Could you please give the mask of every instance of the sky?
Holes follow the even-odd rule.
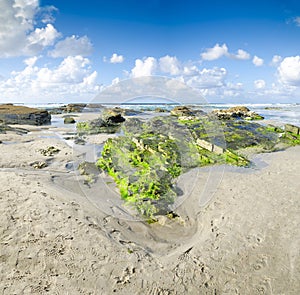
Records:
[[[125,80],[146,76],[159,76],[177,80],[197,90],[208,102],[241,103],[300,103],[300,2],[296,0],[265,0],[239,1],[213,0],[207,1],[177,0],[94,0],[63,0],[0,0],[0,103],[11,102],[25,103],[80,102],[89,102],[100,92]]]

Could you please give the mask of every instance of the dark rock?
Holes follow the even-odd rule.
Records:
[[[103,117],[99,118],[86,122],[79,122],[77,125],[77,129],[79,133],[79,134],[86,133],[90,134],[105,133],[114,133],[118,131],[121,125],[125,120],[126,119],[120,115],[122,114],[111,112],[106,112],[101,116]]]
[[[86,143],[86,141],[79,137],[77,137],[76,139],[75,137],[74,143],[78,145],[85,145]]]
[[[19,135],[27,134],[29,131],[27,129],[21,128],[17,128],[9,126],[4,124],[0,124],[0,134],[6,134],[7,132],[11,132],[15,133]]]
[[[51,121],[51,116],[48,111],[22,106],[17,106],[9,104],[2,104],[4,105],[0,105],[0,123],[11,124],[19,124],[36,125],[40,125],[49,124]]]
[[[218,117],[219,119],[226,120],[237,118],[240,118],[248,120],[261,120],[265,118],[258,114],[253,111],[250,111],[247,107],[243,106],[237,106],[235,107],[234,107],[227,109],[214,110],[212,113]]]
[[[67,117],[65,118],[64,119],[64,124],[74,124],[76,122],[74,118],[72,117]]]
[[[158,108],[160,107],[156,108],[154,111],[157,113],[160,113],[167,112],[167,110],[162,108]]]

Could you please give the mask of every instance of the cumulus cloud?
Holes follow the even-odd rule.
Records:
[[[99,87],[96,82],[97,76],[97,72],[91,70],[89,59],[79,56],[68,56],[56,67],[52,68],[46,67],[40,67],[36,66],[37,57],[32,57],[24,60],[26,67],[21,71],[13,71],[8,79],[0,80],[0,90],[4,99],[9,100],[13,100],[21,98],[24,100],[33,102],[35,100],[42,101],[47,101],[64,100],[70,98],[75,101],[77,98],[81,99],[86,96],[90,97],[92,92],[94,96],[99,89]]]
[[[160,69],[162,73],[167,73],[171,75],[178,75],[180,72],[180,63],[176,57],[172,57],[168,55],[165,56],[159,59],[159,63]]]
[[[23,55],[34,55],[38,53],[46,47],[53,44],[55,40],[60,35],[51,23],[46,24],[46,26],[41,28],[35,28],[35,18],[39,8],[39,0],[33,0],[28,1],[20,0],[11,1],[9,0],[2,0],[0,3],[0,57],[7,57]]]
[[[46,24],[48,25],[44,28],[38,28],[33,31],[27,38],[27,43],[28,43],[24,51],[25,54],[32,55],[38,54],[40,52],[45,48],[54,44],[55,40],[60,36],[60,33],[54,28],[52,24]]]
[[[113,54],[110,59],[110,63],[114,63],[112,64],[119,63],[123,63],[124,59],[123,55],[118,55],[117,53],[113,53]]]
[[[224,56],[228,55],[228,49],[226,44],[224,44],[221,46],[218,44],[217,44],[212,48],[207,48],[206,51],[201,54],[202,59],[205,60],[209,60],[209,61],[218,59]]]
[[[246,60],[250,59],[250,54],[247,52],[241,49],[238,49],[237,54],[231,54],[230,56],[235,59],[242,60]]]
[[[281,62],[282,58],[282,57],[278,55],[274,55],[271,62],[271,66],[276,66]]]
[[[49,52],[49,55],[54,58],[59,57],[66,57],[71,55],[74,56],[79,55],[83,56],[87,56],[91,54],[92,50],[92,46],[91,42],[87,36],[80,37],[73,35],[69,37],[67,37],[63,40],[57,42],[53,50]]]
[[[153,57],[148,57],[143,60],[139,59],[136,59],[135,63],[135,67],[131,70],[131,77],[135,78],[136,77],[146,76],[150,76],[154,74],[157,68],[157,60]]]
[[[255,89],[261,89],[265,88],[266,84],[264,80],[260,79],[261,80],[256,80],[254,81],[254,85]]]
[[[212,88],[221,87],[225,85],[225,79],[227,75],[227,70],[224,68],[213,67],[215,68],[209,69],[205,68],[201,70],[198,70],[197,74],[191,77],[186,77],[185,81],[189,86],[197,88],[205,88],[207,89]]]
[[[206,49],[206,51],[201,54],[202,59],[211,61],[212,60],[216,60],[224,56],[234,59],[241,60],[246,60],[250,59],[250,54],[244,50],[242,49],[238,49],[236,54],[232,53],[230,53],[226,44],[225,43],[221,46],[218,44],[217,43],[214,47]]]
[[[277,70],[278,72],[279,77],[279,81],[290,86],[300,86],[300,56],[290,56],[292,57],[287,57],[283,59],[283,60],[280,64]]]
[[[255,55],[253,58],[252,63],[257,67],[262,66],[264,62],[264,60],[263,59],[258,57],[258,56]]]

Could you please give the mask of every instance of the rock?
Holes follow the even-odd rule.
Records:
[[[31,166],[35,169],[41,169],[47,167],[48,165],[46,162],[42,161],[37,161],[30,164],[30,166]]]
[[[86,141],[79,137],[77,137],[76,139],[75,137],[74,143],[78,145],[85,145],[86,143]]]
[[[258,114],[253,111],[250,111],[247,107],[243,106],[238,106],[227,109],[220,109],[212,111],[212,113],[216,115],[219,119],[226,120],[237,118],[240,118],[248,120],[260,120],[264,119],[264,117]]]
[[[88,105],[84,103],[71,103],[73,104],[69,104],[65,106],[64,112],[69,113],[80,113],[84,110],[83,109]]]
[[[168,111],[162,108],[159,108],[159,107],[155,109],[154,112],[159,113],[167,112]]]
[[[293,133],[291,134],[299,135],[300,133],[300,127],[298,127],[294,125],[290,124],[286,124],[285,127],[285,131],[288,132]]]
[[[36,125],[40,125],[49,124],[51,121],[51,116],[48,111],[22,106],[17,106],[9,104],[2,104],[4,105],[0,105],[0,123],[11,124],[17,124]]]
[[[98,168],[95,163],[87,162],[86,161],[81,163],[80,163],[78,167],[78,170],[81,175],[96,175],[100,173],[100,172]]]
[[[22,128],[15,128],[4,124],[0,124],[0,134],[6,134],[7,132],[7,131],[15,133],[19,135],[27,134],[29,131],[29,130]]]
[[[225,149],[221,147],[211,143],[205,140],[201,139],[198,138],[196,142],[198,146],[216,154],[219,155],[223,154],[225,151]]]
[[[171,113],[171,115],[183,117],[181,116],[193,116],[194,114],[188,107],[184,106],[177,106],[173,108],[170,113]]]
[[[2,141],[0,139],[0,144],[2,144]]]
[[[51,146],[45,149],[43,149],[37,150],[44,156],[53,156],[53,155],[58,153],[59,152],[61,151],[59,149],[54,147],[55,146]]]
[[[72,117],[67,117],[65,118],[64,119],[64,124],[74,124],[76,122],[74,118]]]
[[[111,116],[115,116],[119,115],[124,116],[134,116],[140,114],[141,114],[141,112],[136,110],[123,108],[119,107],[115,107],[113,108],[109,108],[104,110],[102,116],[103,118]]]
[[[114,113],[110,113],[110,112],[102,115],[102,117],[86,122],[81,122],[77,123],[77,131],[81,134],[86,133],[90,134],[105,133],[114,133],[118,131],[121,125],[125,120],[126,119],[120,115],[122,114]]]

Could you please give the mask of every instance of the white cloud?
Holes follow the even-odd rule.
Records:
[[[198,71],[197,75],[195,75],[191,77],[186,78],[185,81],[189,86],[197,88],[205,88],[207,89],[212,88],[221,87],[225,85],[225,79],[227,75],[227,72],[225,68],[218,68],[216,67],[212,69],[207,69],[205,68],[201,70]]]
[[[287,57],[283,59],[283,60],[280,64],[277,70],[278,72],[279,77],[279,81],[290,86],[300,86],[300,56],[290,56],[292,57]]]
[[[258,57],[256,55],[254,56],[252,61],[254,65],[258,67],[263,65],[264,61],[263,59]]]
[[[135,78],[136,77],[146,76],[150,76],[154,74],[157,68],[157,60],[153,57],[148,57],[143,60],[139,59],[136,59],[135,63],[135,67],[131,70],[131,77]]]
[[[282,58],[282,57],[278,55],[274,55],[271,62],[271,66],[276,66],[281,62]]]
[[[209,60],[209,61],[218,59],[224,56],[228,55],[228,49],[225,43],[221,47],[219,44],[217,44],[212,48],[208,48],[207,47],[206,52],[202,53],[201,56],[203,60]]]
[[[50,23],[54,23],[55,19],[54,15],[58,10],[55,6],[51,5],[49,6],[39,7],[38,11],[37,12],[37,16],[41,21],[42,23],[46,24]]]
[[[54,58],[59,57],[64,57],[72,55],[73,56],[79,55],[86,56],[90,55],[92,51],[92,45],[88,37],[86,36],[80,37],[73,35],[71,37],[67,37],[63,40],[57,42],[53,50],[49,52],[49,55]]]
[[[184,76],[190,76],[197,75],[199,72],[199,68],[198,70],[197,66],[193,65],[189,66],[184,66],[183,71],[184,72],[182,72]]]
[[[36,28],[27,38],[27,42],[28,42],[27,46],[24,51],[26,54],[33,55],[37,54],[47,47],[54,44],[55,40],[61,35],[57,31],[53,26],[52,24],[46,24],[48,25],[44,28]]]
[[[300,16],[298,16],[293,19],[293,20],[296,25],[296,26],[300,26]]]
[[[237,54],[231,54],[230,56],[235,59],[242,60],[246,60],[250,59],[250,54],[247,52],[241,49],[238,49]]]
[[[165,56],[159,59],[160,70],[164,73],[167,73],[171,75],[178,75],[180,72],[180,63],[176,57],[172,57],[168,55]]]
[[[257,89],[261,89],[265,88],[266,84],[264,80],[260,79],[261,80],[255,80],[254,83],[254,87]]]
[[[113,54],[110,59],[110,63],[114,63],[112,64],[118,63],[122,63],[124,62],[124,58],[123,55],[118,55],[117,53],[113,53]]]
[[[8,79],[0,80],[0,91],[4,99],[8,101],[18,101],[22,96],[22,100],[30,102],[37,101],[65,101],[66,99],[70,99],[74,101],[93,97],[99,89],[99,87],[96,83],[97,76],[97,72],[91,70],[89,59],[79,56],[68,56],[58,66],[53,68],[45,67],[37,67],[35,64],[38,58],[36,57],[29,58],[24,60],[26,67],[21,71],[13,71]]]
[[[37,56],[33,56],[33,57],[28,58],[24,60],[24,63],[28,66],[32,67],[34,64],[35,66],[35,64],[38,59],[38,58]]]
[[[0,0],[0,57],[7,57],[25,55],[35,55],[46,47],[52,44],[59,35],[55,28],[51,24],[47,24],[45,27],[39,28],[34,28],[35,20],[36,15],[39,9],[39,0],[15,0],[14,2],[10,0]]]

